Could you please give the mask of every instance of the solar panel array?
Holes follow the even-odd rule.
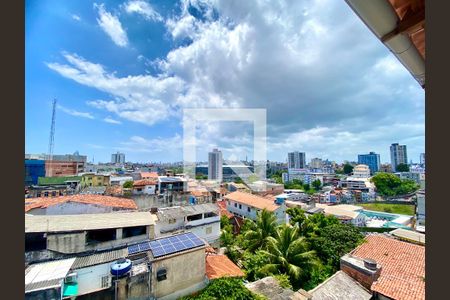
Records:
[[[155,258],[175,253],[194,248],[205,245],[205,243],[194,234],[190,232],[150,241],[148,241],[134,245],[128,247],[128,253],[133,254],[150,250]]]

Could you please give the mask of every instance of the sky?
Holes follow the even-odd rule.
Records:
[[[393,142],[408,145],[408,159],[417,162],[425,147],[425,92],[397,59],[369,30],[344,1],[326,0],[284,1],[232,1],[228,0],[184,1],[81,1],[41,0],[26,1],[25,64],[25,131],[26,153],[46,153],[48,149],[53,99],[57,99],[54,154],[68,154],[76,151],[88,156],[88,161],[109,162],[112,152],[125,152],[127,162],[169,162],[183,161],[183,111],[188,108],[253,108],[266,110],[267,125],[267,159],[285,162],[289,151],[305,151],[307,161],[315,157],[337,161],[357,161],[357,155],[374,151],[380,154],[382,163],[390,161],[389,147]],[[199,161],[207,161],[207,152],[216,147],[223,151],[225,159],[253,159],[253,129],[252,121],[207,121],[196,126],[196,153]]]

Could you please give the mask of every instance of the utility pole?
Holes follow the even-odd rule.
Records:
[[[50,178],[52,175],[52,162],[53,156],[54,142],[55,124],[55,120],[56,106],[57,100],[55,99],[53,100],[52,115],[51,125],[49,141],[48,154],[47,160],[49,163],[49,170],[48,172]]]

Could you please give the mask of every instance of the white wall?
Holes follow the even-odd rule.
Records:
[[[78,275],[78,295],[81,295],[90,293],[111,287],[110,263],[106,263],[102,264],[75,270]],[[109,276],[108,282],[108,286],[102,288],[102,276]]]

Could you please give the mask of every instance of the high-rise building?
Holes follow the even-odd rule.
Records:
[[[407,153],[407,149],[406,145],[400,145],[397,143],[394,143],[390,146],[391,164],[393,172],[395,172],[398,170],[396,169],[399,164],[408,164]]]
[[[223,178],[223,163],[222,152],[217,149],[213,149],[213,151],[208,153],[208,180],[215,180],[221,182]]]
[[[124,164],[125,162],[125,154],[123,153],[118,152],[116,153],[111,155],[111,163],[120,164]]]
[[[318,158],[312,158],[309,167],[312,169],[322,169],[324,165],[324,161],[323,163],[322,159]]]
[[[300,152],[296,151],[294,152],[292,152],[288,153],[288,168],[291,169],[301,169],[305,168],[306,164],[306,157],[304,152]]]
[[[362,154],[358,155],[358,164],[363,164],[368,166],[372,175],[377,172],[380,171],[380,155],[373,152],[369,152],[369,154]]]
[[[420,156],[420,165],[425,166],[425,153],[421,153]]]

